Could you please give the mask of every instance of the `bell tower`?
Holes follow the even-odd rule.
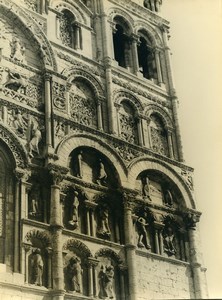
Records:
[[[170,23],[161,16],[162,0],[1,0],[0,5],[0,209],[0,284],[2,297],[19,297],[23,300],[32,298],[56,300],[73,299],[105,299],[128,300],[167,299],[207,299],[206,281],[199,240],[198,224],[201,214],[196,207],[193,180],[193,169],[184,162],[177,110],[178,100],[173,79],[168,41]]]

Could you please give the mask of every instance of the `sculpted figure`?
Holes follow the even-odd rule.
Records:
[[[109,217],[109,211],[107,206],[105,204],[104,206],[100,208],[98,217],[99,227],[97,231],[98,234],[103,236],[104,237],[109,237],[111,235],[111,231],[110,231],[108,219]]]
[[[112,266],[106,266],[106,267],[105,271],[103,266],[102,266],[98,276],[99,276],[99,282],[100,288],[99,295],[98,295],[100,299],[114,299],[113,287],[114,271],[114,267]]]
[[[150,192],[149,179],[147,175],[142,181],[142,192],[143,196],[147,198],[151,201]]]
[[[26,84],[25,82],[21,75],[19,73],[11,72],[9,69],[8,71],[8,78],[7,80],[4,84],[5,87],[13,90],[19,92],[23,87],[23,90],[26,86]]]
[[[77,170],[78,168],[77,173],[77,177],[81,178],[83,177],[82,168],[82,152],[81,150],[77,156]]]
[[[76,191],[74,191],[74,195],[71,208],[71,218],[69,222],[69,224],[75,227],[76,229],[78,226],[78,206],[79,208],[78,192]]]
[[[174,235],[173,228],[170,226],[168,226],[166,230],[164,236],[163,234],[164,244],[164,250],[169,256],[177,254],[176,253],[176,249],[174,245]]]
[[[173,197],[170,191],[168,190],[167,189],[164,196],[165,204],[166,205],[171,207],[173,204]]]
[[[27,126],[27,121],[25,117],[22,114],[20,110],[16,110],[18,111],[11,115],[9,122],[9,126],[13,127],[16,131],[16,133],[20,136],[24,134],[26,130]]]
[[[106,182],[107,176],[104,165],[101,160],[100,158],[99,165],[99,173],[98,177],[96,181],[99,185],[104,185]]]
[[[31,201],[30,210],[29,214],[32,216],[37,216],[39,213],[38,201],[36,199],[32,198]]]
[[[80,293],[81,293],[81,286],[82,274],[83,272],[80,263],[80,259],[77,257],[72,257],[69,261],[69,263],[67,267],[67,272],[69,279],[70,290],[73,291]]]
[[[11,48],[11,53],[10,57],[13,58],[18,61],[22,62],[24,57],[25,47],[21,45],[19,39],[15,37],[10,44]]]
[[[145,218],[147,218],[146,217],[146,213],[144,213],[145,219],[144,217],[138,217],[137,221],[136,222],[137,231],[139,236],[138,239],[138,244],[137,244],[139,248],[145,248],[149,250],[151,247],[148,241],[148,239],[146,227],[147,226],[149,225]]]
[[[35,118],[33,116],[29,116],[27,132],[26,131],[27,139],[27,144],[26,146],[30,157],[33,157],[35,152],[36,153],[39,154],[39,143],[41,140],[42,136],[41,132],[39,128],[39,125]]]
[[[38,248],[34,251],[31,265],[32,269],[33,283],[36,285],[42,286],[42,282],[43,270],[44,264],[42,259],[41,252],[39,248]]]

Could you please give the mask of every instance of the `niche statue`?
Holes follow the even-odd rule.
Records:
[[[172,193],[168,190],[166,190],[164,197],[165,205],[171,207],[173,206],[173,198]]]
[[[67,274],[69,283],[69,287],[70,291],[81,293],[82,291],[81,284],[82,278],[82,274],[83,272],[80,264],[80,260],[78,257],[74,256],[70,258],[69,263],[67,267]]]
[[[71,210],[71,216],[69,222],[69,223],[73,228],[74,229],[78,228],[78,222],[79,218],[78,213],[79,202],[78,197],[78,192],[76,191],[74,191],[74,195],[72,203],[70,208]]]
[[[100,185],[104,185],[106,184],[107,176],[104,165],[101,160],[100,158],[99,163],[99,172],[96,182],[98,182],[96,183]]]
[[[100,207],[98,214],[98,223],[99,223],[97,231],[98,236],[100,236],[104,238],[109,238],[111,234],[111,232],[109,226],[109,219],[108,221],[109,215],[109,211],[107,205],[102,205],[104,206]]]
[[[33,252],[33,256],[31,262],[31,267],[32,281],[35,285],[42,286],[42,282],[43,270],[44,264],[42,259],[41,252],[39,248],[38,248]]]
[[[147,221],[146,220],[147,215],[148,214],[144,213],[144,217],[138,217],[137,221],[136,222],[137,231],[139,236],[138,238],[138,242],[137,244],[139,248],[145,248],[149,250],[151,247],[148,241],[148,239],[146,227],[147,226],[149,225]]]
[[[151,200],[152,202],[150,195],[150,187],[149,178],[147,175],[146,177],[142,179],[142,194],[144,198],[148,198],[150,202]]]
[[[174,243],[175,238],[173,230],[174,229],[170,226],[168,226],[165,231],[164,235],[163,236],[164,246],[164,250],[168,255],[169,256],[175,255],[176,253],[176,249]]]
[[[100,285],[99,296],[98,294],[99,299],[114,299],[113,287],[114,271],[114,267],[110,265],[111,266],[106,266],[104,271],[104,267],[102,266],[98,275],[99,279],[99,287]]]

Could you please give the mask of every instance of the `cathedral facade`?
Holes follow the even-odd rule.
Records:
[[[139,300],[160,299],[194,299],[207,298],[206,281],[199,240],[198,224],[201,213],[197,210],[194,197],[193,170],[184,161],[177,112],[177,100],[170,62],[170,50],[168,46],[169,24],[160,14],[162,0],[0,0],[0,7],[0,299],[38,300],[89,299]]]

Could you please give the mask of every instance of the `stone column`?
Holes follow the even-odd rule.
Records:
[[[22,259],[22,274],[24,274],[24,277],[25,283],[28,283],[29,279],[28,277],[29,273],[28,256],[32,247],[31,244],[25,243],[24,243],[22,248],[23,252]]]
[[[51,203],[50,212],[50,224],[52,240],[52,248],[53,250],[52,255],[53,263],[52,267],[53,281],[53,300],[64,300],[64,281],[63,266],[62,243],[62,236],[63,224],[61,214],[60,190],[60,184],[63,179],[64,174],[68,171],[67,169],[54,164],[49,164],[48,166],[49,172],[52,177],[53,184],[51,186],[51,198],[50,205]]]
[[[84,203],[85,203],[86,213],[87,230],[87,235],[93,236],[95,237],[96,235],[95,230],[95,226],[94,211],[97,205],[96,203],[88,200],[85,200]]]
[[[52,287],[52,248],[47,247],[49,248],[45,249],[47,250],[48,258],[48,272],[47,285],[48,289],[51,289]]]
[[[151,130],[150,125],[151,119],[149,116],[147,119],[147,123],[148,137],[149,148],[152,149],[152,143],[151,134]]]
[[[139,36],[135,34],[132,34],[131,37],[132,44],[132,48],[133,64],[134,74],[137,74],[139,71],[139,66],[138,53],[137,48],[139,41]]]
[[[120,300],[124,300],[126,299],[125,294],[126,293],[125,288],[125,274],[127,270],[127,269],[124,265],[120,265],[118,266],[120,273]]]
[[[137,286],[137,282],[136,261],[136,246],[134,245],[133,234],[132,212],[132,208],[128,198],[125,194],[124,197],[124,224],[125,242],[126,256],[126,260],[128,268],[128,274],[129,274],[128,278],[129,282],[128,281],[129,295],[129,300],[138,300]]]
[[[142,128],[142,124],[141,119],[139,116],[136,121],[137,121],[138,136],[139,145],[142,146],[144,145],[143,135]]]
[[[164,49],[166,65],[167,73],[169,88],[171,92],[175,92],[175,87],[173,75],[171,65],[171,56],[170,49],[168,45],[168,28],[165,26],[163,26],[161,27],[164,44],[165,49]]]
[[[161,87],[162,82],[163,84],[163,79],[161,66],[160,57],[160,49],[155,49],[155,59],[157,70],[157,75],[158,83]]]
[[[204,299],[208,298],[208,293],[205,273],[207,269],[202,266],[202,254],[200,251],[200,240],[199,233],[197,229],[196,224],[199,220],[199,216],[196,215],[191,213],[188,213],[185,217],[185,222],[187,226],[188,232],[189,241],[190,255],[191,266],[193,275],[193,280],[195,296],[196,299]]]
[[[167,137],[168,145],[169,155],[171,159],[174,159],[173,142],[172,141],[172,130],[171,128],[167,128]]]
[[[52,147],[52,124],[51,120],[52,116],[52,108],[51,110],[52,104],[51,85],[51,79],[52,79],[50,74],[46,73],[44,77],[45,81],[45,117],[46,141],[46,150],[47,154],[49,152],[49,148]]]
[[[180,131],[178,116],[177,109],[177,98],[176,96],[172,96],[172,107],[174,119],[175,126],[175,130],[177,143],[177,147],[178,151],[179,161],[183,162],[184,161],[184,157],[183,152],[182,143]]]
[[[160,222],[156,221],[154,221],[155,238],[155,245],[156,253],[162,255],[163,253],[163,243],[162,234],[162,230],[164,226],[164,224]]]
[[[103,130],[103,125],[102,110],[102,106],[100,100],[98,100],[97,105],[97,116],[98,130],[104,131]]]
[[[96,268],[99,262],[98,260],[92,257],[89,257],[88,260],[88,268],[89,266],[88,273],[88,285],[89,289],[88,294],[89,297],[96,297],[97,299],[98,292],[97,279],[97,275]]]

